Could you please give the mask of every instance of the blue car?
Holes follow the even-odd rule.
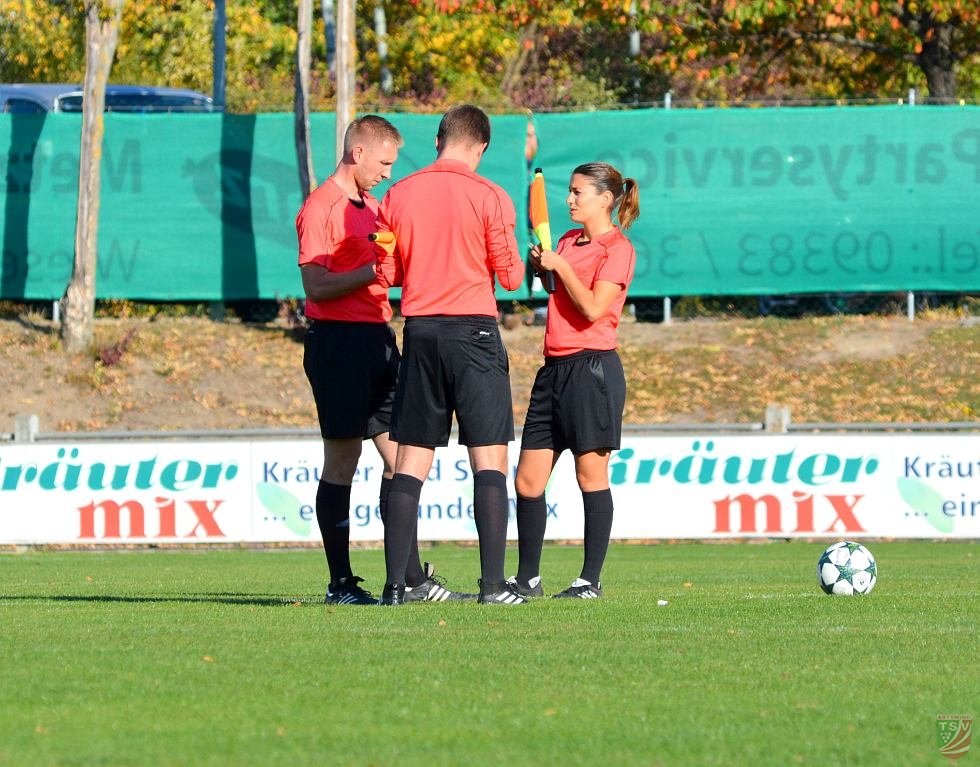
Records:
[[[106,111],[134,113],[212,112],[221,110],[216,108],[211,97],[193,90],[173,88],[125,85],[108,85],[106,89],[105,104]],[[81,112],[83,95],[82,87],[76,84],[0,84],[0,113],[26,114],[56,112]]]

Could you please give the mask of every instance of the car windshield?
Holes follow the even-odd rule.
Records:
[[[46,110],[42,105],[28,99],[14,98],[10,98],[3,107],[3,111],[7,113],[20,114],[29,114],[44,113]]]
[[[151,93],[115,94],[106,94],[105,111],[130,112],[180,112],[189,111],[193,112],[210,111],[207,102],[204,98],[188,95],[159,94]],[[80,112],[82,108],[82,94],[72,94],[61,98],[59,103],[62,111],[67,112]]]

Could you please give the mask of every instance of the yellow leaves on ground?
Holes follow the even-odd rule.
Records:
[[[856,318],[840,319],[740,320],[712,325],[694,323],[661,329],[656,333],[671,344],[624,345],[621,351],[630,387],[627,409],[628,422],[760,422],[769,402],[789,405],[795,421],[943,421],[968,419],[980,406],[980,387],[971,371],[980,369],[980,330],[951,323]]]
[[[903,318],[834,317],[795,319],[701,319],[675,322],[667,326],[625,321],[620,325],[620,352],[628,382],[626,423],[760,423],[770,402],[789,406],[794,422],[844,422],[959,421],[976,419],[980,410],[980,327],[939,313],[909,322]],[[43,319],[0,320],[0,362],[9,381],[0,391],[0,418],[10,425],[19,412],[38,414],[42,431],[159,430],[316,427],[316,412],[302,366],[303,348],[285,325],[254,326],[196,318],[157,318],[153,320],[98,320],[92,354],[68,357],[59,350],[56,329]],[[501,332],[509,353],[515,422],[522,425],[534,376],[542,362],[543,326],[521,326]],[[97,350],[115,345],[135,327],[131,342],[110,367],[101,363]]]

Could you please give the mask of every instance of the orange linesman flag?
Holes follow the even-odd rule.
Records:
[[[550,222],[547,207],[547,203],[543,173],[541,168],[536,168],[530,188],[529,205],[531,226],[543,249],[548,250],[552,249]]]
[[[531,226],[543,249],[552,250],[552,240],[543,173],[541,168],[536,168],[530,188],[529,201],[529,214]],[[554,293],[556,288],[555,275],[553,271],[545,271],[541,276],[547,293]]]

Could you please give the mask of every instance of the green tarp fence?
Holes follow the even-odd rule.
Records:
[[[641,216],[629,233],[639,256],[631,296],[918,290],[980,291],[980,107],[894,106],[708,110],[655,110],[536,115],[540,150],[532,165],[544,168],[554,236],[571,227],[564,202],[570,170],[586,160],[607,160],[640,183]],[[98,297],[156,300],[228,300],[300,296],[293,220],[301,202],[291,115],[131,115],[106,114],[97,285]],[[0,298],[42,300],[61,297],[70,277],[75,226],[80,119],[79,115],[0,115],[0,228],[3,246]],[[493,117],[493,141],[479,171],[503,186],[516,202],[522,251],[528,244],[525,222],[528,173],[524,158],[525,117],[510,115]],[[389,114],[407,140],[394,170],[395,180],[432,161],[439,115]],[[312,115],[313,162],[321,179],[334,168],[334,115]],[[527,287],[497,297],[526,298]]]

